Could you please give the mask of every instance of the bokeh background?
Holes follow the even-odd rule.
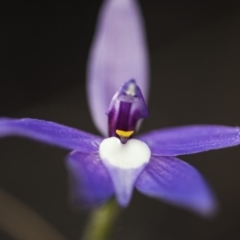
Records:
[[[162,127],[192,124],[207,124],[240,125],[240,1],[222,0],[140,0],[146,23],[151,61],[151,90],[149,102],[150,117],[142,125],[141,132]],[[19,117],[29,117],[54,121],[97,134],[90,115],[86,100],[85,85],[85,72],[87,58],[101,1],[92,0],[73,5],[63,5],[49,2],[40,4],[25,4],[13,1],[0,2],[0,30],[0,116]],[[113,239],[138,240],[150,239],[157,240],[193,239],[198,240],[240,239],[240,147],[181,157],[196,167],[205,177],[216,193],[221,208],[219,214],[214,219],[205,219],[190,212],[144,196],[136,192],[129,207],[122,214]],[[72,240],[79,239],[85,225],[88,211],[75,211],[68,205],[68,192],[67,173],[63,163],[67,151],[21,138],[0,139],[0,187],[28,206],[52,225],[66,238]],[[5,231],[0,229],[0,240],[13,240]],[[2,210],[0,198],[0,215]]]

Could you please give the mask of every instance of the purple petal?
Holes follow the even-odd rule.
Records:
[[[125,82],[131,79],[135,79],[137,83],[143,92],[143,96],[147,99],[148,85],[148,59],[143,22],[137,1],[133,0],[106,0],[103,5],[99,16],[97,28],[90,55],[88,66],[88,98],[93,119],[95,124],[100,131],[106,136],[108,132],[107,127],[107,117],[105,113],[110,103],[112,98],[117,91],[123,84]]]
[[[197,212],[204,215],[209,215],[215,212],[216,206],[214,199],[210,191],[205,182],[201,176],[195,168],[184,162],[179,159],[172,157],[159,157],[153,156],[149,164],[141,174],[136,182],[136,186],[139,191],[145,194],[150,196],[159,198],[167,202],[187,208]]]
[[[53,145],[73,150],[77,149],[83,152],[95,151],[99,144],[102,139],[100,137],[92,135],[88,133],[65,126],[55,123],[41,120],[33,119],[14,119],[0,118],[0,137],[11,136],[15,135],[19,136],[26,137]]]
[[[198,125],[194,126],[190,126],[178,127],[168,129],[160,130],[153,131],[143,135],[139,136],[138,139],[142,140],[148,144],[151,150],[153,155],[166,156],[174,156],[194,153],[234,146],[240,144],[240,128],[238,127],[219,126],[211,125]]]
[[[109,174],[99,157],[98,152],[92,153],[82,153],[75,151],[68,155],[68,158],[66,162],[66,166],[68,170],[70,182],[70,197],[73,204],[76,206],[90,205],[88,206],[99,204],[109,199],[113,194],[113,186]]]

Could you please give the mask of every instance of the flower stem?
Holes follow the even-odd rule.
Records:
[[[82,240],[105,240],[110,239],[112,233],[118,216],[119,216],[120,210],[120,209],[114,199],[113,201],[110,201],[104,205],[96,209],[91,212],[89,220],[84,233]]]

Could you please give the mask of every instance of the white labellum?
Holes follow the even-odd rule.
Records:
[[[127,205],[130,200],[132,193],[133,188],[136,180],[139,175],[150,160],[151,152],[149,148],[145,143],[141,141],[136,139],[132,139],[128,140],[126,144],[122,144],[120,140],[116,137],[112,137],[103,140],[99,147],[99,153],[100,157],[104,164],[106,166],[111,177],[115,188],[117,199],[120,205],[124,206]]]
[[[141,141],[136,139],[132,139],[128,140],[126,144],[122,144],[120,140],[119,139],[115,137],[111,137],[111,138],[104,139],[101,143],[99,149],[100,158],[105,162],[106,162],[111,165],[122,169],[126,169],[139,168],[139,167],[148,163],[150,159],[151,153],[149,147],[145,143]]]

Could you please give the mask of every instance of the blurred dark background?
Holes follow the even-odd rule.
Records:
[[[201,0],[197,1],[175,0],[140,0],[146,23],[151,61],[151,91],[149,104],[150,116],[142,125],[141,132],[169,126],[203,123],[211,123],[236,126],[240,124],[240,1],[222,0]],[[92,122],[86,101],[85,86],[85,76],[86,62],[94,30],[97,14],[101,1],[92,0],[73,5],[66,5],[47,3],[22,4],[12,1],[0,2],[0,116],[21,117],[29,117],[50,120],[82,129],[93,133],[97,133]],[[240,147],[181,157],[198,169],[206,178],[216,193],[221,209],[218,215],[212,219],[205,219],[190,212],[141,195],[136,192],[130,205],[124,212],[120,220],[114,239],[137,240],[147,239],[158,240],[192,239],[196,240],[209,239],[240,239]],[[0,139],[0,186],[30,207],[51,224],[70,240],[79,239],[88,215],[87,211],[76,212],[69,206],[67,196],[67,175],[63,161],[67,151],[19,138]],[[0,240],[13,239],[0,229]]]

